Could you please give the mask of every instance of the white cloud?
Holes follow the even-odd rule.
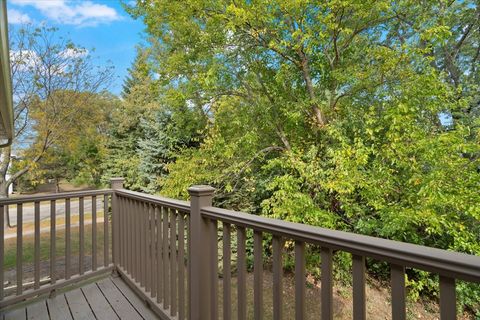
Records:
[[[53,20],[57,23],[80,26],[94,26],[103,23],[107,23],[119,20],[122,18],[115,9],[104,4],[100,4],[89,1],[76,2],[67,0],[9,0],[12,4],[20,6],[33,6],[38,10],[46,17]]]
[[[20,72],[32,72],[45,71],[48,69],[53,74],[60,74],[68,71],[72,66],[75,59],[87,56],[89,53],[87,49],[79,48],[67,48],[56,55],[62,59],[52,61],[53,63],[47,67],[37,54],[37,53],[31,50],[10,50],[10,60],[15,69]]]
[[[16,51],[14,50],[10,50],[10,60],[13,66],[14,65],[20,71],[26,71],[34,69],[36,65],[40,64],[40,60],[38,56],[34,51],[28,50],[20,50]]]
[[[29,23],[31,22],[31,18],[26,14],[19,11],[15,9],[8,9],[8,22],[12,24],[20,24]]]
[[[81,48],[69,48],[59,53],[60,56],[64,58],[79,58],[87,56],[89,52],[87,49]]]

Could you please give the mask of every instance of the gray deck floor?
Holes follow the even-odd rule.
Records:
[[[20,319],[51,320],[64,319],[68,320],[85,319],[99,319],[111,320],[115,319],[142,320],[159,319],[123,281],[119,278],[109,277],[86,285],[58,295],[54,297],[35,302],[21,308],[5,312],[0,312],[0,320]]]

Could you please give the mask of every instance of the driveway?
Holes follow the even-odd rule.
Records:
[[[23,223],[34,223],[34,207],[33,203],[23,204]],[[50,219],[50,201],[45,201],[40,203],[40,220]],[[17,209],[16,205],[9,205],[8,211],[10,220],[10,225],[15,226],[17,222]],[[57,200],[56,207],[56,217],[65,217],[65,200]],[[72,216],[79,214],[79,203],[78,198],[70,201],[70,212]],[[92,209],[92,201],[90,197],[84,199],[84,213],[91,213]],[[97,208],[97,212],[102,211],[104,206],[103,202],[103,197],[97,197],[96,206]]]

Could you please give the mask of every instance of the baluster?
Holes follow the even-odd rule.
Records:
[[[245,228],[241,227],[237,227],[237,264],[238,274],[237,278],[238,312],[238,320],[245,320],[247,315],[246,294],[246,233]]]
[[[263,239],[262,232],[258,231],[254,231],[254,318],[257,320],[263,319],[263,242],[262,244]]]
[[[447,320],[456,319],[456,298],[455,283],[455,279],[443,276],[440,276],[440,320]]]
[[[127,223],[127,236],[126,234],[128,244],[127,261],[127,269],[128,275],[129,273],[132,278],[134,278],[134,272],[133,274],[134,264],[133,256],[134,246],[133,234],[134,226],[134,220],[132,206],[132,200],[127,198],[126,197],[125,209],[126,207]]]
[[[231,307],[232,303],[231,298],[231,225],[227,223],[223,223],[223,319],[232,319],[232,312]]]
[[[118,211],[119,225],[118,223],[120,245],[119,246],[119,264],[123,271],[128,272],[128,266],[127,268],[128,258],[128,249],[127,251],[128,243],[128,227],[127,208],[128,200],[122,196],[117,195]]]
[[[273,250],[273,320],[282,320],[282,300],[283,296],[282,275],[283,271],[282,262],[282,239],[278,236],[274,235],[272,244]]]
[[[212,278],[211,295],[211,301],[212,319],[218,319],[218,259],[218,224],[216,220],[211,220],[209,224],[210,224],[210,237],[211,245],[210,243],[212,253],[211,258],[211,266],[210,268],[212,273],[211,280]]]
[[[122,196],[122,212],[123,217],[122,221],[123,225],[123,230],[121,236],[124,241],[123,255],[124,261],[123,266],[124,270],[128,273],[130,273],[129,262],[130,264],[130,246],[131,244],[129,235],[131,227],[130,225],[129,210],[129,199],[127,198],[123,198]]]
[[[172,316],[176,316],[177,310],[177,270],[176,247],[176,215],[175,210],[169,208],[171,221],[170,224],[170,273],[171,271],[170,278],[170,293],[171,297],[170,299],[171,303],[170,314]]]
[[[130,244],[130,262],[129,273],[132,278],[132,279],[136,279],[136,233],[135,214],[134,200],[130,199],[128,199],[128,206],[130,226],[129,240]]]
[[[136,282],[139,282],[139,242],[138,240],[140,236],[139,233],[138,222],[137,207],[136,201],[132,199],[131,202],[132,227],[132,234],[133,250],[132,254],[133,260],[133,266],[132,270],[133,276]]]
[[[156,234],[155,221],[156,219],[155,208],[152,204],[148,204],[150,219],[149,217],[150,238],[149,242],[150,252],[150,261],[151,283],[151,296],[152,298],[156,297],[156,285],[157,281],[156,279],[158,275],[158,271],[156,267]]]
[[[163,264],[164,278],[163,282],[164,286],[163,288],[164,290],[163,294],[164,300],[163,308],[166,309],[170,306],[169,293],[169,248],[168,244],[169,238],[169,229],[168,225],[169,221],[168,216],[168,209],[163,207],[162,206],[163,224]]]
[[[333,293],[332,258],[333,254],[331,249],[322,247],[321,250],[321,320],[333,320]]]
[[[85,243],[84,238],[84,198],[80,196],[79,201],[79,274],[82,275],[84,274],[84,247]]]
[[[157,303],[161,303],[163,298],[163,281],[164,277],[163,264],[162,239],[162,214],[160,209],[156,205],[155,207],[156,220],[157,236],[156,244],[157,250],[157,264],[158,268],[157,283]]]
[[[152,281],[151,283],[152,278],[151,271],[150,242],[151,233],[150,226],[150,217],[149,204],[145,202],[144,207],[144,213],[145,235],[145,244],[144,242],[145,248],[145,265],[146,273],[145,288],[146,292],[151,292],[151,287]]]
[[[40,202],[34,202],[34,289],[38,289],[40,286]]]
[[[179,254],[178,261],[179,261],[178,265],[179,271],[178,269],[179,281],[179,320],[184,320],[185,318],[185,258],[185,222],[183,213],[179,213],[178,238]]]
[[[56,280],[56,204],[55,200],[51,200],[50,203],[50,282],[51,284],[55,284]]]
[[[306,296],[305,281],[306,277],[305,258],[305,243],[300,241],[295,241],[295,320],[301,320],[305,318],[305,302]]]
[[[4,240],[5,220],[5,207],[4,205],[0,205],[0,301],[4,299]]]
[[[124,240],[124,248],[123,252],[124,256],[124,263],[123,267],[125,271],[129,273],[130,271],[129,265],[130,261],[129,259],[130,255],[130,246],[131,244],[129,240],[129,233],[131,228],[130,224],[129,211],[129,199],[127,198],[123,198],[122,206],[123,210],[122,209],[123,219],[123,225],[124,223],[123,230],[121,236]]]
[[[117,194],[116,201],[116,206],[118,214],[117,216],[118,220],[117,229],[119,233],[118,238],[119,241],[118,246],[119,262],[118,260],[119,266],[120,266],[125,269],[125,246],[126,240],[124,236],[125,235],[124,231],[125,225],[125,214],[124,198],[118,195]]]
[[[391,279],[392,301],[392,320],[406,320],[406,307],[405,300],[406,302],[405,279],[405,269],[403,266],[391,264]]]
[[[21,203],[17,205],[17,246],[16,269],[16,276],[17,280],[16,287],[16,294],[20,296],[23,292],[23,207]]]
[[[139,215],[141,234],[140,245],[141,253],[140,251],[141,257],[141,275],[140,273],[141,285],[142,287],[146,287],[147,272],[146,253],[146,232],[147,234],[146,225],[146,221],[144,203],[140,202],[138,203],[139,207]]]
[[[92,196],[91,202],[92,210],[92,269],[93,271],[97,270],[97,200],[96,196]]]
[[[137,251],[136,240],[137,236],[136,229],[136,221],[135,208],[135,204],[134,200],[130,199],[129,200],[129,208],[130,214],[131,230],[130,234],[131,248],[131,267],[130,274],[135,281],[137,278],[137,271],[136,273],[137,261],[136,257]]]
[[[353,310],[354,320],[366,320],[366,308],[365,285],[365,259],[363,256],[353,255],[352,259],[353,261]]]
[[[141,260],[141,218],[140,211],[139,209],[140,205],[136,200],[135,203],[135,207],[134,216],[136,227],[136,235],[135,233],[136,241],[136,281],[140,283],[141,279],[141,271],[142,267]]]
[[[70,198],[66,198],[68,199],[65,199],[65,277],[66,279],[70,279],[71,273],[71,213]]]
[[[107,267],[109,264],[109,237],[108,216],[108,195],[104,195],[104,267]]]

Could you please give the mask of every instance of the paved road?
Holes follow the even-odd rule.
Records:
[[[4,240],[16,238],[17,236],[16,232],[8,232],[10,233],[5,233],[4,238]],[[23,237],[31,235],[32,235],[36,232],[32,229],[26,230],[28,231],[23,230]],[[45,228],[40,228],[40,234],[50,232],[50,227],[43,227]],[[62,230],[66,228],[66,224],[60,224],[62,225],[57,225],[55,229],[57,231]],[[84,223],[85,226],[88,226],[92,224],[92,220],[85,220]],[[104,219],[102,218],[98,218],[97,221],[97,225],[101,225],[104,221]],[[74,228],[79,226],[79,223],[72,223],[70,228]],[[11,230],[15,230],[17,229],[13,229]]]
[[[23,222],[26,223],[30,222],[34,222],[34,207],[33,203],[29,204],[23,204]],[[45,201],[40,203],[40,220],[50,219],[50,201]],[[17,209],[16,205],[10,205],[8,210],[10,219],[10,223],[12,226],[16,225],[17,219]],[[56,217],[65,217],[65,202],[59,200],[56,204]],[[78,199],[70,201],[70,211],[72,216],[79,214],[79,203]],[[92,205],[91,198],[84,198],[84,213],[91,213]],[[97,197],[97,201],[96,205],[97,209],[97,212],[103,211],[103,197]]]

